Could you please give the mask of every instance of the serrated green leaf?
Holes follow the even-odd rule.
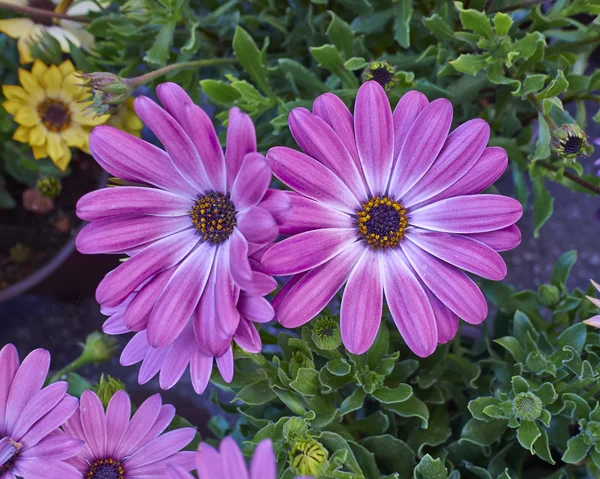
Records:
[[[436,13],[435,13],[429,17],[423,17],[423,23],[429,30],[440,38],[449,39],[453,38],[453,31],[443,18]]]
[[[336,376],[344,376],[350,373],[351,369],[351,365],[343,358],[338,358],[328,362],[326,365],[328,371]]]
[[[429,414],[429,410],[425,404],[413,394],[406,401],[386,405],[385,408],[403,417],[418,417],[421,421],[421,428],[428,428]]]
[[[529,385],[528,381],[521,376],[515,375],[517,376],[513,376],[511,380],[512,388],[515,394],[523,393],[529,391]]]
[[[262,59],[261,53],[256,44],[248,32],[241,27],[237,25],[232,43],[234,52],[240,63],[244,69],[260,89],[269,96],[273,95],[268,83]]]
[[[368,66],[368,62],[366,62],[364,58],[360,57],[352,57],[343,64],[344,68],[351,71],[363,69]]]
[[[513,23],[512,19],[509,15],[499,12],[494,16],[494,24],[497,35],[507,35]]]
[[[361,408],[365,398],[366,394],[364,390],[359,386],[355,391],[342,402],[338,411],[339,416],[342,416],[350,412],[357,410]]]
[[[576,464],[583,460],[586,456],[591,447],[588,440],[583,433],[582,433],[570,439],[567,443],[567,449],[562,458],[562,461],[569,464]]]
[[[556,77],[554,79],[545,90],[541,92],[538,96],[541,99],[549,98],[554,97],[566,91],[569,85],[569,83],[566,78],[562,70],[558,70]]]
[[[337,76],[346,88],[356,88],[358,84],[356,77],[351,72],[344,68],[342,59],[337,49],[334,45],[327,44],[320,47],[312,47],[310,50],[312,54],[319,63],[319,65]]]
[[[546,382],[541,385],[538,389],[534,391],[535,395],[539,397],[542,402],[544,406],[551,404],[558,398],[558,396],[552,383]]]
[[[368,437],[360,443],[375,455],[375,458],[382,472],[397,472],[402,477],[409,477],[415,465],[414,452],[405,442],[391,435],[383,435],[385,436]]]
[[[426,454],[416,467],[413,475],[414,479],[447,479],[447,470],[441,459],[434,459],[428,454]]]
[[[488,64],[486,61],[486,56],[482,54],[478,55],[472,54],[461,54],[457,59],[449,62],[458,72],[474,75],[488,66]]]
[[[314,369],[301,367],[299,368],[295,379],[290,383],[290,387],[301,394],[305,396],[311,396],[317,393],[319,384],[318,377],[318,372]]]
[[[168,22],[162,25],[151,47],[146,53],[144,57],[144,60],[149,63],[160,66],[165,65],[169,57],[169,51],[172,44],[176,23],[175,19]]]
[[[505,336],[505,337],[493,340],[494,342],[505,348],[514,358],[518,362],[524,363],[526,359],[526,354],[524,350],[519,342],[516,338],[509,336]]]
[[[310,92],[318,92],[323,93],[328,91],[328,89],[324,83],[316,77],[314,73],[303,65],[295,60],[285,58],[278,60],[279,67],[283,74],[290,78],[298,87]]]
[[[499,401],[496,397],[480,397],[469,401],[468,408],[474,418],[482,421],[486,421],[490,420],[490,417],[484,413],[484,409],[488,406],[493,405],[498,405]]]
[[[494,34],[490,21],[485,13],[477,10],[472,9],[464,10],[462,2],[454,2],[456,7],[459,11],[459,15],[461,22],[465,29],[471,30],[477,33],[487,39],[491,39]]]
[[[544,86],[545,82],[549,75],[541,74],[528,74],[523,82],[523,89],[522,96],[526,96],[530,94],[538,93]]]
[[[540,234],[539,232],[542,227],[549,219],[552,216],[553,210],[554,199],[544,185],[543,181],[538,178],[533,178],[533,189],[534,199],[533,208],[534,230],[534,237],[538,238]]]
[[[559,348],[562,348],[566,346],[570,346],[575,349],[579,353],[581,353],[585,344],[587,336],[587,329],[584,323],[579,323],[571,326],[561,333],[557,341]]]

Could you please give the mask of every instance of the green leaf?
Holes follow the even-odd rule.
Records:
[[[199,81],[203,90],[210,99],[219,104],[226,106],[230,105],[242,95],[232,86],[226,82],[209,79]]]
[[[351,369],[351,365],[343,358],[338,358],[328,362],[326,365],[327,370],[332,374],[336,376],[344,376],[350,373]]]
[[[551,404],[558,398],[558,394],[556,392],[553,383],[546,382],[541,385],[538,389],[534,391],[535,395],[539,397],[542,402],[544,406]]]
[[[536,441],[533,446],[536,454],[541,458],[554,466],[555,462],[550,451],[549,444],[548,434],[544,428],[540,428],[540,435]]]
[[[522,447],[529,450],[534,455],[533,443],[542,435],[538,427],[534,421],[521,420],[520,426],[517,431],[517,438]]]
[[[414,452],[405,442],[391,435],[382,435],[384,436],[368,437],[363,440],[361,444],[375,455],[375,458],[382,471],[391,472],[397,472],[402,477],[409,477],[415,465]]]
[[[549,75],[541,74],[528,74],[525,79],[523,83],[523,89],[522,96],[526,96],[530,94],[539,92],[544,86],[545,82]]]
[[[569,400],[572,404],[572,418],[576,421],[583,419],[588,419],[591,409],[588,403],[585,399],[578,395],[573,393],[564,393],[562,397],[566,404]]]
[[[472,9],[464,10],[462,2],[455,2],[455,6],[459,11],[460,20],[465,29],[471,30],[477,33],[487,39],[491,39],[494,34],[490,21],[485,13],[477,10]]]
[[[413,0],[399,0],[394,13],[394,38],[402,47],[406,49],[410,47],[410,23],[413,13]]]
[[[524,210],[527,206],[529,195],[529,190],[525,180],[523,171],[515,161],[511,165],[514,188],[514,193],[515,199],[519,200]]]
[[[551,276],[551,283],[560,288],[564,288],[567,281],[572,268],[577,260],[577,250],[570,250],[559,257],[553,269]]]
[[[363,58],[361,57],[352,57],[343,64],[344,68],[348,70],[353,71],[363,69],[368,66],[369,63]]]
[[[570,439],[567,443],[567,449],[562,458],[562,461],[569,464],[576,464],[583,460],[586,456],[591,447],[588,438],[582,433]]]
[[[318,377],[318,372],[314,369],[302,367],[298,369],[298,372],[295,380],[290,383],[290,387],[301,394],[305,396],[311,396],[317,393],[319,384]]]
[[[515,394],[523,393],[529,391],[529,383],[521,376],[516,375],[512,377],[511,381],[512,385],[512,388]]]
[[[480,397],[469,401],[468,408],[474,418],[483,421],[489,421],[490,417],[483,412],[486,407],[492,405],[496,405],[500,402],[497,398],[493,397]]]
[[[92,385],[89,381],[78,374],[73,372],[72,372],[67,375],[66,381],[68,385],[67,393],[76,397],[81,397],[81,396],[85,390],[92,389]]]
[[[362,387],[358,387],[354,392],[343,401],[338,411],[338,415],[342,416],[350,412],[357,410],[361,408],[366,394]]]
[[[557,343],[560,349],[566,346],[570,346],[574,348],[578,353],[581,353],[585,344],[587,336],[587,330],[586,325],[582,323],[578,323],[571,326],[561,333],[561,334],[558,338]]]
[[[543,181],[539,178],[533,178],[533,189],[534,199],[533,208],[534,230],[534,237],[537,238],[541,235],[539,232],[542,227],[548,220],[552,216],[554,199],[544,185]]]
[[[534,160],[543,159],[549,158],[551,153],[550,148],[551,137],[550,130],[548,124],[545,119],[540,112],[538,115],[538,139],[536,143],[536,147],[534,155]]]
[[[356,77],[351,72],[344,68],[342,59],[337,49],[334,45],[327,44],[320,47],[312,47],[310,50],[312,54],[319,63],[320,66],[327,69],[338,77],[346,88],[356,88],[358,84]]]
[[[309,92],[318,92],[323,93],[328,91],[328,89],[324,83],[316,77],[316,76],[313,72],[297,61],[290,59],[284,58],[278,60],[279,67],[283,74],[289,79],[290,79],[298,86]]]
[[[518,339],[520,343],[523,347],[527,347],[527,339],[528,333],[533,338],[537,340],[538,334],[526,314],[519,310],[514,313],[513,332],[514,336]]]
[[[249,405],[259,405],[267,403],[273,400],[276,396],[266,380],[264,380],[247,386],[241,389],[231,402],[241,401]]]
[[[565,77],[563,70],[558,70],[557,75],[547,88],[538,95],[539,99],[542,99],[554,97],[566,91],[569,85],[568,81]]]
[[[146,53],[144,60],[149,63],[161,66],[165,65],[169,57],[169,51],[172,44],[176,23],[175,19],[168,22],[162,25],[150,49]]]
[[[506,429],[508,424],[506,420],[500,420],[482,421],[475,419],[470,419],[464,427],[461,433],[461,439],[459,440],[459,444],[465,441],[482,446],[489,446],[502,437],[503,434]]]
[[[441,459],[434,459],[428,454],[426,454],[415,468],[413,475],[414,479],[447,479],[447,470]]]
[[[428,17],[423,17],[423,23],[431,32],[435,34],[439,37],[445,39],[449,39],[453,38],[454,33],[443,18],[436,13]]]
[[[494,24],[497,35],[507,35],[513,23],[511,16],[500,12],[497,12],[494,18]]]
[[[449,62],[457,71],[468,74],[473,75],[486,68],[488,64],[484,55],[467,54],[461,54],[457,59]]]
[[[505,348],[508,352],[509,351],[516,361],[519,362],[524,363],[526,359],[526,354],[524,350],[519,342],[516,338],[509,336],[505,336],[505,337],[493,340],[494,342]]]
[[[260,89],[269,96],[273,95],[267,81],[266,74],[262,60],[261,53],[251,36],[241,27],[237,25],[234,37],[232,42],[235,55],[244,69]]]
[[[375,390],[372,394],[378,401],[384,404],[392,404],[396,403],[403,402],[410,398],[413,393],[410,385],[404,384],[399,384],[396,388],[392,389],[385,387]]]
[[[331,17],[331,22],[326,30],[326,34],[331,42],[334,44],[338,51],[342,54],[344,58],[349,59],[352,57],[352,52],[353,34],[349,25],[332,11],[328,11],[328,13]]]
[[[408,436],[407,442],[410,447],[417,451],[417,456],[422,456],[424,448],[429,446],[434,447],[443,444],[451,435],[448,413],[445,406],[439,406],[434,409],[430,419],[429,424],[427,429],[413,429]]]
[[[347,459],[345,463],[345,467],[356,474],[360,474],[362,477],[362,472],[354,454],[349,446],[348,441],[341,436],[335,433],[327,431],[323,431],[318,434],[312,434],[317,439],[331,451],[345,450],[347,453]]]
[[[385,405],[386,409],[390,410],[395,413],[403,417],[417,417],[421,419],[421,428],[428,428],[429,414],[429,410],[425,404],[413,394],[406,401]]]

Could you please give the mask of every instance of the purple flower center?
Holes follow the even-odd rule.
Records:
[[[571,155],[579,153],[581,149],[583,142],[582,138],[575,136],[569,136],[564,143],[564,149],[565,153]]]
[[[199,198],[194,205],[191,215],[192,221],[196,229],[202,240],[215,245],[219,244],[228,239],[233,232],[237,223],[235,206],[229,197],[217,192],[212,192]]]
[[[394,76],[393,72],[384,66],[380,66],[382,67],[377,67],[371,70],[370,72],[373,80],[380,84],[384,88],[388,86],[389,83],[393,80]]]
[[[69,108],[65,103],[57,99],[47,98],[38,105],[38,112],[43,123],[48,129],[54,132],[62,131],[69,127],[71,123],[71,114]]]
[[[111,458],[97,460],[91,464],[88,472],[85,477],[87,479],[125,479],[125,474],[124,469],[121,463]]]
[[[21,444],[17,443],[10,438],[5,437],[0,440],[0,476],[9,471],[13,468],[16,462],[18,457]]]
[[[393,248],[397,247],[403,237],[404,232],[408,224],[406,216],[406,209],[398,202],[387,196],[381,197],[377,196],[362,204],[362,209],[357,212],[356,217],[358,232],[360,237],[373,249],[377,250],[384,249],[389,247]]]

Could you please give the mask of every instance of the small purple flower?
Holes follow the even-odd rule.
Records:
[[[38,349],[30,353],[20,365],[16,348],[11,343],[0,350],[0,479],[13,479],[17,477],[27,479],[38,479],[42,477],[68,479],[81,479],[81,474],[66,461],[77,455],[84,445],[82,440],[64,434],[59,428],[77,409],[79,400],[66,394],[68,386],[66,382],[57,382],[43,388],[50,367],[50,354],[46,350]]]
[[[413,91],[403,96],[393,113],[383,88],[373,81],[362,84],[358,93],[353,116],[340,99],[332,94],[324,94],[315,101],[312,113],[303,108],[295,108],[289,116],[290,131],[304,153],[285,147],[274,147],[266,155],[275,176],[291,188],[292,215],[280,231],[290,237],[271,247],[263,257],[262,263],[267,273],[278,275],[295,275],[279,292],[274,302],[277,320],[287,327],[298,327],[315,317],[329,302],[342,286],[346,284],[341,305],[341,333],[346,349],[355,354],[364,353],[372,344],[379,328],[384,296],[396,324],[405,341],[415,354],[425,357],[434,351],[438,342],[445,343],[454,337],[458,328],[458,317],[473,325],[482,322],[487,314],[487,304],[479,288],[461,269],[492,280],[503,279],[507,267],[498,252],[515,248],[520,243],[520,232],[514,224],[522,215],[522,206],[515,200],[504,196],[480,193],[498,179],[507,166],[507,154],[501,147],[486,147],[490,132],[488,124],[480,119],[469,120],[449,134],[453,113],[451,102],[442,98],[429,103],[423,94]]]
[[[135,111],[165,146],[165,151],[108,125],[94,129],[90,136],[90,151],[104,169],[135,186],[116,186],[89,193],[78,202],[77,211],[80,218],[91,221],[77,237],[77,248],[84,253],[128,254],[130,258],[105,277],[97,288],[96,298],[104,309],[124,308],[123,323],[127,330],[145,331],[148,344],[166,353],[166,347],[192,332],[198,346],[205,356],[222,357],[227,351],[242,322],[237,306],[246,295],[260,298],[276,288],[276,282],[248,258],[277,238],[280,224],[286,219],[290,206],[289,198],[280,191],[268,190],[272,171],[263,156],[256,152],[255,130],[250,117],[236,108],[230,110],[225,154],[210,119],[179,86],[167,82],[156,89],[164,109],[145,96],[135,99]],[[270,305],[262,309],[259,320],[268,321],[274,316]]]
[[[149,477],[160,479],[166,478],[166,464],[173,464],[185,471],[193,470],[195,461],[195,452],[180,451],[193,440],[197,432],[192,428],[181,428],[162,434],[172,421],[175,415],[175,408],[171,405],[162,405],[161,397],[157,394],[147,399],[131,418],[131,405],[129,397],[124,391],[119,391],[113,396],[105,410],[98,396],[90,390],[83,392],[79,413],[74,415],[62,426],[66,433],[85,441],[84,449],[69,461],[79,472],[79,478],[92,479],[145,479]]]
[[[221,443],[218,450],[205,443],[200,445],[197,455],[197,471],[200,479],[277,479],[277,468],[271,439],[263,439],[256,448],[252,458],[249,471],[239,447],[231,437],[226,437]],[[194,479],[186,471],[176,466],[168,466],[168,479]],[[311,479],[307,477],[300,477],[296,479]]]

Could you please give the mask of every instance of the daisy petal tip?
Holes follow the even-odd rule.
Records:
[[[588,326],[600,329],[600,315],[597,315],[593,317],[585,320],[582,322]]]

